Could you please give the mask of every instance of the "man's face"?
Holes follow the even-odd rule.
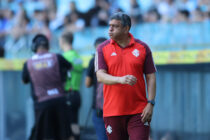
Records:
[[[121,38],[121,36],[122,36],[128,32],[126,27],[123,27],[120,20],[118,20],[112,19],[114,20],[110,20],[109,25],[109,35],[111,39],[116,40],[117,38],[117,40]]]

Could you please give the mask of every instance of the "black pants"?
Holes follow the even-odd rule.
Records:
[[[66,103],[68,107],[68,112],[71,123],[78,123],[78,115],[79,109],[81,105],[81,100],[80,93],[77,91],[72,91],[68,93],[67,92],[67,96]]]
[[[79,116],[78,117],[79,109],[81,104],[81,100],[80,93],[77,91],[72,91],[68,93],[67,92],[67,96],[66,103],[68,107],[68,116],[70,121],[70,125],[73,124],[78,124],[78,120]],[[80,138],[80,134],[74,134],[73,131],[71,132],[72,136],[76,139],[74,140],[79,140]]]
[[[70,137],[71,135],[71,130],[69,124],[68,112],[68,108],[65,102],[66,98],[62,98],[58,99],[53,99],[49,101],[47,101],[38,105],[39,107],[35,109],[35,126],[33,127],[31,135],[29,139],[32,140],[41,140],[45,139],[60,140],[66,139]]]

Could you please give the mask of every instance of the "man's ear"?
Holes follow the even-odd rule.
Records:
[[[125,27],[124,28],[126,33],[128,33],[130,29],[130,28],[131,27],[127,26]]]

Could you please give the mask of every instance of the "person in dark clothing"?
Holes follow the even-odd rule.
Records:
[[[94,62],[95,54],[91,60],[90,59],[89,65],[87,69],[85,84],[86,84],[86,87],[90,87],[93,86],[93,104],[92,109],[93,107],[93,113],[92,118],[95,130],[97,137],[98,140],[107,140],[106,132],[104,123],[103,118],[103,85],[102,83],[98,83],[97,80],[95,70]],[[100,37],[101,38],[97,38],[94,45],[95,45],[95,49],[96,48],[103,42],[107,40],[106,38]]]
[[[48,52],[49,48],[49,43],[47,37],[41,34],[37,34],[32,41],[32,50],[35,54],[29,59],[25,62],[22,73],[22,79],[25,84],[30,83],[32,90],[32,96],[34,101],[35,117],[35,125],[32,131],[30,139],[37,140],[64,140],[68,139],[71,134],[71,132],[67,116],[66,93],[65,95],[63,83],[66,79],[66,74],[73,66],[60,55]]]
[[[83,62],[79,54],[74,50],[72,45],[73,43],[74,37],[72,33],[70,32],[64,32],[59,39],[59,43],[61,48],[64,52],[63,55],[65,59],[73,65],[73,68],[69,74],[72,77],[68,78],[69,77],[66,78],[65,87],[65,91],[67,95],[68,110],[69,116],[68,116],[70,120],[70,124],[72,132],[72,136],[70,138],[74,139],[75,140],[80,140],[80,132],[79,119],[78,121],[79,115],[79,111],[81,103],[80,87],[81,83],[83,67]]]
[[[5,52],[4,48],[0,46],[0,58],[4,58]]]

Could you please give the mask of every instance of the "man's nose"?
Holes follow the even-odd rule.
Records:
[[[113,31],[113,28],[111,27],[109,27],[109,31]]]

